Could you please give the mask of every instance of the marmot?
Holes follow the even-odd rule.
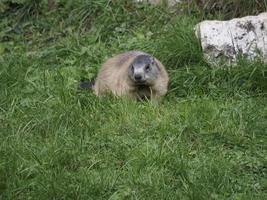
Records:
[[[167,72],[165,68],[161,62],[152,56],[146,53],[139,51],[130,51],[115,56],[105,61],[102,65],[97,75],[96,79],[94,83],[85,82],[81,83],[80,87],[84,89],[87,88],[92,88],[97,96],[100,96],[110,91],[114,96],[126,96],[137,99],[158,99],[166,94],[169,80]]]

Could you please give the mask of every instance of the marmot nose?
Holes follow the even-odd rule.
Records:
[[[138,74],[137,73],[134,77],[136,81],[140,81],[142,79],[142,75]]]

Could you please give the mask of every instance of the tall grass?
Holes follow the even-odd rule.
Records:
[[[184,11],[185,11],[191,14],[197,14],[200,18],[204,19],[208,19],[219,18],[224,20],[228,20],[237,17],[242,17],[248,15],[256,15],[262,12],[266,12],[267,10],[267,1],[265,0],[188,0],[190,1],[185,1],[183,2],[184,6]]]

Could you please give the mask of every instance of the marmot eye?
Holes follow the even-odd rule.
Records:
[[[147,73],[149,70],[150,72],[150,65],[146,65],[145,69]]]
[[[134,72],[134,67],[135,66],[131,65],[131,71]]]

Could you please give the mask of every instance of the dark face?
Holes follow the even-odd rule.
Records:
[[[157,79],[159,73],[159,69],[157,65],[152,57],[148,55],[140,55],[135,58],[129,67],[128,72],[129,77],[135,84],[140,85],[150,85],[156,79]]]

